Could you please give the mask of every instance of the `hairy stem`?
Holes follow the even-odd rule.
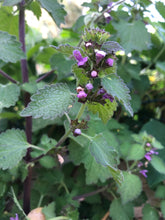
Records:
[[[25,213],[28,214],[30,210],[30,200],[31,184],[32,172],[32,168],[30,165],[28,168],[28,174],[24,182],[24,189],[23,208]],[[25,12],[24,8],[25,2],[24,0],[18,5],[20,6],[19,15],[19,39],[22,45],[22,49],[24,53],[26,53],[25,40]],[[26,117],[25,120],[25,131],[27,139],[27,140],[31,145],[32,137],[32,118],[30,117]],[[29,81],[27,60],[25,59],[21,59],[21,65],[22,79],[23,83],[27,82]],[[25,106],[27,106],[30,100],[30,95],[29,93],[25,93],[24,96],[24,102]],[[25,161],[28,162],[31,158],[30,154],[31,148],[29,148],[25,157]]]
[[[42,76],[36,80],[37,83],[41,81],[46,78],[53,73],[54,73],[55,70],[54,69],[46,73]]]
[[[6,73],[0,69],[0,74],[7,79],[13,83],[17,84],[18,82],[15,80],[10,76]]]

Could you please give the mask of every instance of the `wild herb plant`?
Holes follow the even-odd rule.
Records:
[[[150,18],[143,16],[152,2],[148,0],[135,1],[131,4],[124,1],[99,1],[93,0],[89,3],[84,3],[83,7],[89,7],[89,12],[85,15],[80,16],[74,25],[70,28],[63,28],[60,39],[51,39],[45,40],[36,37],[26,23],[25,18],[25,11],[30,9],[39,20],[42,8],[46,9],[59,27],[67,14],[62,4],[55,0],[40,0],[36,1],[26,0],[2,0],[0,11],[0,80],[0,179],[0,216],[4,219],[18,220],[31,218],[28,214],[31,210],[40,207],[38,211],[46,220],[67,219],[106,219],[121,220],[133,219],[137,217],[136,208],[140,208],[139,217],[143,215],[143,219],[159,219],[165,215],[165,191],[164,180],[165,176],[164,125],[164,109],[163,105],[165,65],[163,59],[165,53],[164,34],[164,22],[152,22]],[[164,18],[165,6],[162,2],[156,2],[156,10]],[[42,64],[48,72],[40,76],[36,74],[36,64]],[[148,23],[157,31],[151,34],[146,29]]]

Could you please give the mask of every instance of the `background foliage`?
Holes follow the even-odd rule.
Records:
[[[25,217],[18,203],[23,206],[23,184],[28,175],[28,168],[33,166],[31,196],[31,210],[37,207],[44,207],[42,210],[47,220],[54,219],[73,219],[89,219],[96,220],[101,219],[124,220],[141,218],[145,220],[151,219],[155,220],[165,218],[165,151],[164,147],[165,143],[165,109],[164,105],[165,99],[165,22],[165,4],[159,1],[153,2],[149,0],[121,1],[113,1],[110,12],[108,7],[109,1],[93,0],[89,3],[83,3],[83,7],[89,9],[84,16],[79,9],[76,22],[70,25],[69,20],[68,9],[56,0],[25,1],[25,10],[30,11],[40,20],[42,7],[47,10],[57,26],[61,28],[57,37],[42,38],[41,34],[36,29],[29,26],[26,19],[26,55],[22,52],[18,34],[18,19],[21,0],[1,0],[0,8],[0,128],[0,217],[5,220],[18,213],[21,220]],[[77,66],[72,54],[74,49],[81,45],[84,29],[100,28],[110,33],[110,41],[119,42],[112,47],[116,53],[117,61],[113,68],[102,73],[101,85],[119,101],[110,110],[108,102],[104,108],[99,102],[95,105],[88,105],[81,118],[88,121],[88,128],[84,130],[82,135],[76,137],[70,132],[66,135],[65,141],[58,144],[60,139],[67,130],[69,126],[65,113],[69,112],[67,116],[74,120],[81,105],[72,94],[76,94],[76,86],[88,83],[88,78],[81,74],[81,70]],[[25,122],[24,117],[33,116],[32,123],[32,143],[28,143],[26,139]],[[20,59],[27,59],[29,78],[28,82],[22,82]],[[31,95],[31,103],[24,109],[25,91]],[[149,161],[145,155],[152,149],[156,152]],[[32,150],[30,159],[27,164],[26,152],[29,146]],[[155,21],[152,17],[152,13],[157,13],[161,16],[161,20]],[[112,52],[110,47],[103,44],[102,49]],[[146,178],[138,171],[147,169]],[[114,75],[109,79],[110,71],[116,71],[118,75]],[[150,6],[155,6],[155,12],[149,10]],[[143,162],[143,168],[138,166],[139,162]],[[12,78],[7,80],[5,72]],[[63,163],[59,162],[64,159]]]

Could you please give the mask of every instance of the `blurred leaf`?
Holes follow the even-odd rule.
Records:
[[[18,39],[18,15],[13,15],[12,12],[12,8],[10,7],[1,7],[0,10],[0,29],[1,31],[5,31],[12,35],[15,35]]]
[[[105,182],[107,178],[112,177],[108,168],[103,166],[102,165],[97,163],[95,159],[91,154],[88,147],[87,146],[89,145],[89,141],[83,137],[82,139],[81,137],[81,142],[79,137],[77,137],[77,143],[72,141],[71,142],[69,146],[70,158],[73,160],[74,164],[78,165],[82,163],[84,163],[84,164],[86,171],[86,183],[89,184],[96,183],[100,180],[101,182]]]
[[[151,164],[157,171],[163,174],[165,174],[165,163],[160,157],[156,156],[153,155],[152,157]]]
[[[139,144],[133,144],[129,150],[127,158],[127,160],[135,160],[135,161],[143,159],[145,154],[145,151],[143,146]]]
[[[133,208],[133,204],[129,203],[122,205],[124,204],[122,204],[120,199],[114,199],[111,204],[110,207],[110,217],[112,217],[112,220],[129,220],[133,218],[134,214]]]
[[[163,214],[164,219],[165,217],[165,200],[162,200],[160,205],[162,214]]]
[[[17,4],[21,2],[23,0],[11,0],[13,1],[9,0],[4,0],[3,6],[12,6]]]
[[[143,214],[143,220],[159,220],[159,216],[156,210],[156,209],[153,208],[150,204],[146,204],[143,208],[142,212]]]
[[[155,196],[156,198],[165,199],[165,186],[163,185],[158,185],[157,189],[156,187]]]
[[[1,198],[4,194],[6,189],[6,183],[0,182],[0,196]]]
[[[73,51],[77,49],[78,50],[80,50],[80,48],[72,46],[71,46],[68,44],[62,44],[58,46],[59,47],[52,45],[50,46],[59,52],[63,54],[65,54],[69,56],[73,55]]]
[[[72,66],[74,62],[72,60],[68,59],[65,58],[64,55],[57,53],[59,54],[55,54],[51,57],[50,61],[51,67],[52,69],[56,69],[58,73],[58,80],[60,80],[70,75],[71,73],[71,66]]]
[[[165,62],[157,62],[156,65],[156,69],[165,75]]]
[[[120,22],[115,24],[115,28],[118,32],[118,35],[121,40],[121,44],[125,51],[128,53],[134,50],[140,51],[145,50],[147,50],[150,45],[150,36],[145,27],[145,24],[141,21],[140,20],[136,21],[136,20],[131,23],[126,22],[128,21],[120,20]]]
[[[14,106],[15,104],[18,100],[20,93],[20,88],[15,84],[8,84],[4,85],[0,84],[0,113],[4,107],[7,108],[11,106]]]
[[[109,101],[111,100],[106,99],[106,104],[102,105],[102,104],[96,102],[90,103],[88,103],[88,110],[92,112],[93,114],[97,114],[98,112],[99,117],[100,117],[104,124],[106,124],[110,118],[112,118],[113,115],[117,108],[117,104],[115,100],[112,102]]]
[[[12,130],[7,130],[7,131],[0,134],[0,167],[3,169],[10,169],[16,166],[25,155],[26,153],[26,149],[30,147],[30,145],[31,144],[27,143],[26,138],[24,131],[22,131],[18,129],[10,129]]]
[[[27,9],[31,10],[37,18],[38,20],[41,16],[41,10],[40,5],[36,0],[34,3],[34,1],[29,4],[31,5],[28,5]]]
[[[37,90],[37,83],[33,81],[34,82],[29,82],[22,84],[22,89],[25,91],[30,93],[31,94],[35,93]]]
[[[124,176],[124,180],[121,184],[121,186],[119,186],[119,193],[120,191],[122,201],[124,204],[128,202],[133,200],[139,196],[142,190],[142,184],[140,179],[137,175],[131,174],[127,172],[123,172]]]
[[[164,6],[163,2],[159,2],[161,1],[157,2],[156,3],[156,8],[159,12],[162,17],[165,18],[165,4]]]
[[[140,80],[133,80],[133,85],[136,92],[138,92],[139,95],[143,96],[148,89],[149,89],[150,85],[150,83],[147,75],[141,75],[140,78]]]
[[[128,88],[121,78],[115,75],[112,75],[102,78],[102,85],[105,90],[114,97],[115,97],[124,105],[125,109],[129,112],[131,116],[133,116],[133,112],[132,108],[130,104],[130,98],[131,100],[130,92]]]
[[[55,162],[55,159],[52,157],[48,155],[45,156],[39,160],[39,162],[41,165],[42,166],[45,168],[50,169],[51,169],[57,165]]]
[[[87,84],[87,83],[89,80],[90,79],[86,76],[85,71],[83,68],[80,68],[76,65],[78,64],[76,64],[72,66],[72,71],[74,74],[77,80],[77,85],[82,85],[82,86],[86,84]]]
[[[57,0],[39,0],[39,1],[41,4],[43,8],[44,8],[50,13],[57,25],[58,26],[60,26],[61,23],[65,23],[64,17],[68,14],[66,12],[63,8],[63,5],[59,4]]]
[[[33,118],[38,118],[42,117],[44,119],[49,119],[47,118],[53,119],[57,117],[61,117],[64,113],[69,111],[68,107],[73,103],[73,98],[67,85],[60,83],[62,84],[58,84],[47,86],[46,86],[42,89],[38,90],[38,92],[31,97],[31,101],[28,105],[20,114],[23,117],[29,116],[33,116]]]
[[[112,41],[107,41],[104,43],[103,44],[101,48],[101,50],[105,51],[107,54],[113,54],[111,53],[115,52],[119,51],[124,50],[119,44],[119,43]]]
[[[132,94],[131,97],[131,101],[130,102],[133,109],[133,112],[136,113],[137,113],[141,106],[141,100],[140,96],[136,94]]]
[[[56,216],[55,213],[55,202],[53,202],[49,204],[48,205],[43,207],[42,209],[42,213],[43,213],[46,219],[48,219],[52,218]]]
[[[10,35],[6,32],[4,32],[0,31],[0,51],[1,51],[0,55],[0,59],[1,59],[5,62],[11,62],[15,63],[19,60],[25,58],[25,54],[23,52],[21,48],[21,43],[17,41],[15,36]]]

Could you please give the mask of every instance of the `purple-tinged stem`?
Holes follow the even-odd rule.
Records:
[[[24,189],[23,208],[25,213],[28,214],[30,210],[30,202],[31,186],[32,172],[32,168],[30,165],[28,168],[28,174],[24,182]],[[19,20],[19,39],[22,45],[22,49],[24,53],[26,53],[25,38],[25,9],[24,11],[25,0],[24,0],[20,3]],[[25,120],[25,131],[27,139],[27,140],[30,144],[32,140],[32,118],[30,117],[26,117]],[[28,70],[27,59],[21,59],[21,65],[22,79],[23,83],[27,82],[29,81]],[[26,92],[24,95],[24,102],[25,106],[27,106],[30,100],[30,94]],[[31,149],[29,148],[25,157],[26,162],[30,161],[31,158],[30,153]]]
[[[18,82],[15,80],[10,76],[6,73],[0,69],[0,74],[13,83],[17,84]]]
[[[54,69],[46,73],[42,76],[36,80],[37,83],[41,81],[46,78],[53,73],[54,73],[55,70]]]

